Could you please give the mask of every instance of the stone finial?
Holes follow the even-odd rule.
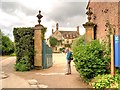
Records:
[[[52,29],[52,35],[54,33],[54,29]]]
[[[41,11],[39,9],[39,13],[36,17],[38,18],[38,22],[40,25],[41,19],[43,16],[41,15]]]
[[[87,12],[86,13],[88,16],[88,22],[92,21],[91,20],[91,15],[94,13],[90,10],[92,9],[89,7]]]
[[[79,32],[79,26],[77,26],[77,32]]]
[[[56,30],[58,30],[59,26],[58,22],[57,24],[56,22]]]

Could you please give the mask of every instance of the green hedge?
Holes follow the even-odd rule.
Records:
[[[34,38],[34,32],[33,28],[14,28],[13,35],[14,33],[15,45],[16,46],[15,50],[17,58],[15,67],[16,71],[27,71],[33,68],[34,64],[34,41],[33,36]]]
[[[79,72],[81,77],[84,77],[82,78],[86,81],[90,80],[94,77],[100,74],[104,74],[108,72],[110,70],[107,67],[109,66],[110,58],[109,54],[106,49],[104,44],[101,43],[97,40],[95,40],[87,44],[86,45],[83,39],[85,39],[83,38],[81,39],[77,39],[77,42],[74,42],[73,46],[72,44],[73,51],[73,55],[75,60],[74,60],[77,71]]]

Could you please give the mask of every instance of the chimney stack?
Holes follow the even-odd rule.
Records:
[[[79,26],[77,26],[77,31],[79,34]]]
[[[54,33],[54,29],[52,29],[52,35]]]
[[[56,25],[56,31],[57,31],[59,26],[57,22]]]

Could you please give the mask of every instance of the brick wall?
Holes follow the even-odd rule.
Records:
[[[120,2],[119,0],[118,7],[118,33],[120,36]]]
[[[118,32],[120,29],[120,23],[119,24],[118,26],[118,21],[120,22],[120,20],[120,19],[118,19],[118,2],[90,2],[88,6],[89,7],[91,7],[93,12],[92,19],[92,20],[96,25],[97,23],[97,29],[96,33],[97,39],[104,40],[102,39],[107,39],[106,34],[107,36],[107,30],[106,32],[107,29],[105,25],[106,25],[107,19],[113,26],[114,28],[115,26],[116,34],[117,36],[119,34],[120,36],[120,32]],[[119,14],[120,16],[120,11]],[[119,26],[119,30],[118,28]]]

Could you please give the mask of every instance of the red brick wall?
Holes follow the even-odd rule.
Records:
[[[118,33],[120,36],[120,2],[119,0],[118,7]]]
[[[105,24],[106,24],[106,20],[109,20],[110,24],[114,25],[116,31],[116,35],[120,34],[120,31],[118,34],[118,26],[119,26],[119,29],[120,27],[120,23],[119,24],[119,25],[118,24],[118,6],[118,2],[90,2],[88,7],[91,7],[94,14],[92,16],[92,20],[96,25],[97,23],[97,33],[96,31],[97,35],[96,33],[97,39],[98,39],[102,40],[107,38],[106,35],[107,33]],[[119,19],[119,22],[120,22],[120,21]]]

